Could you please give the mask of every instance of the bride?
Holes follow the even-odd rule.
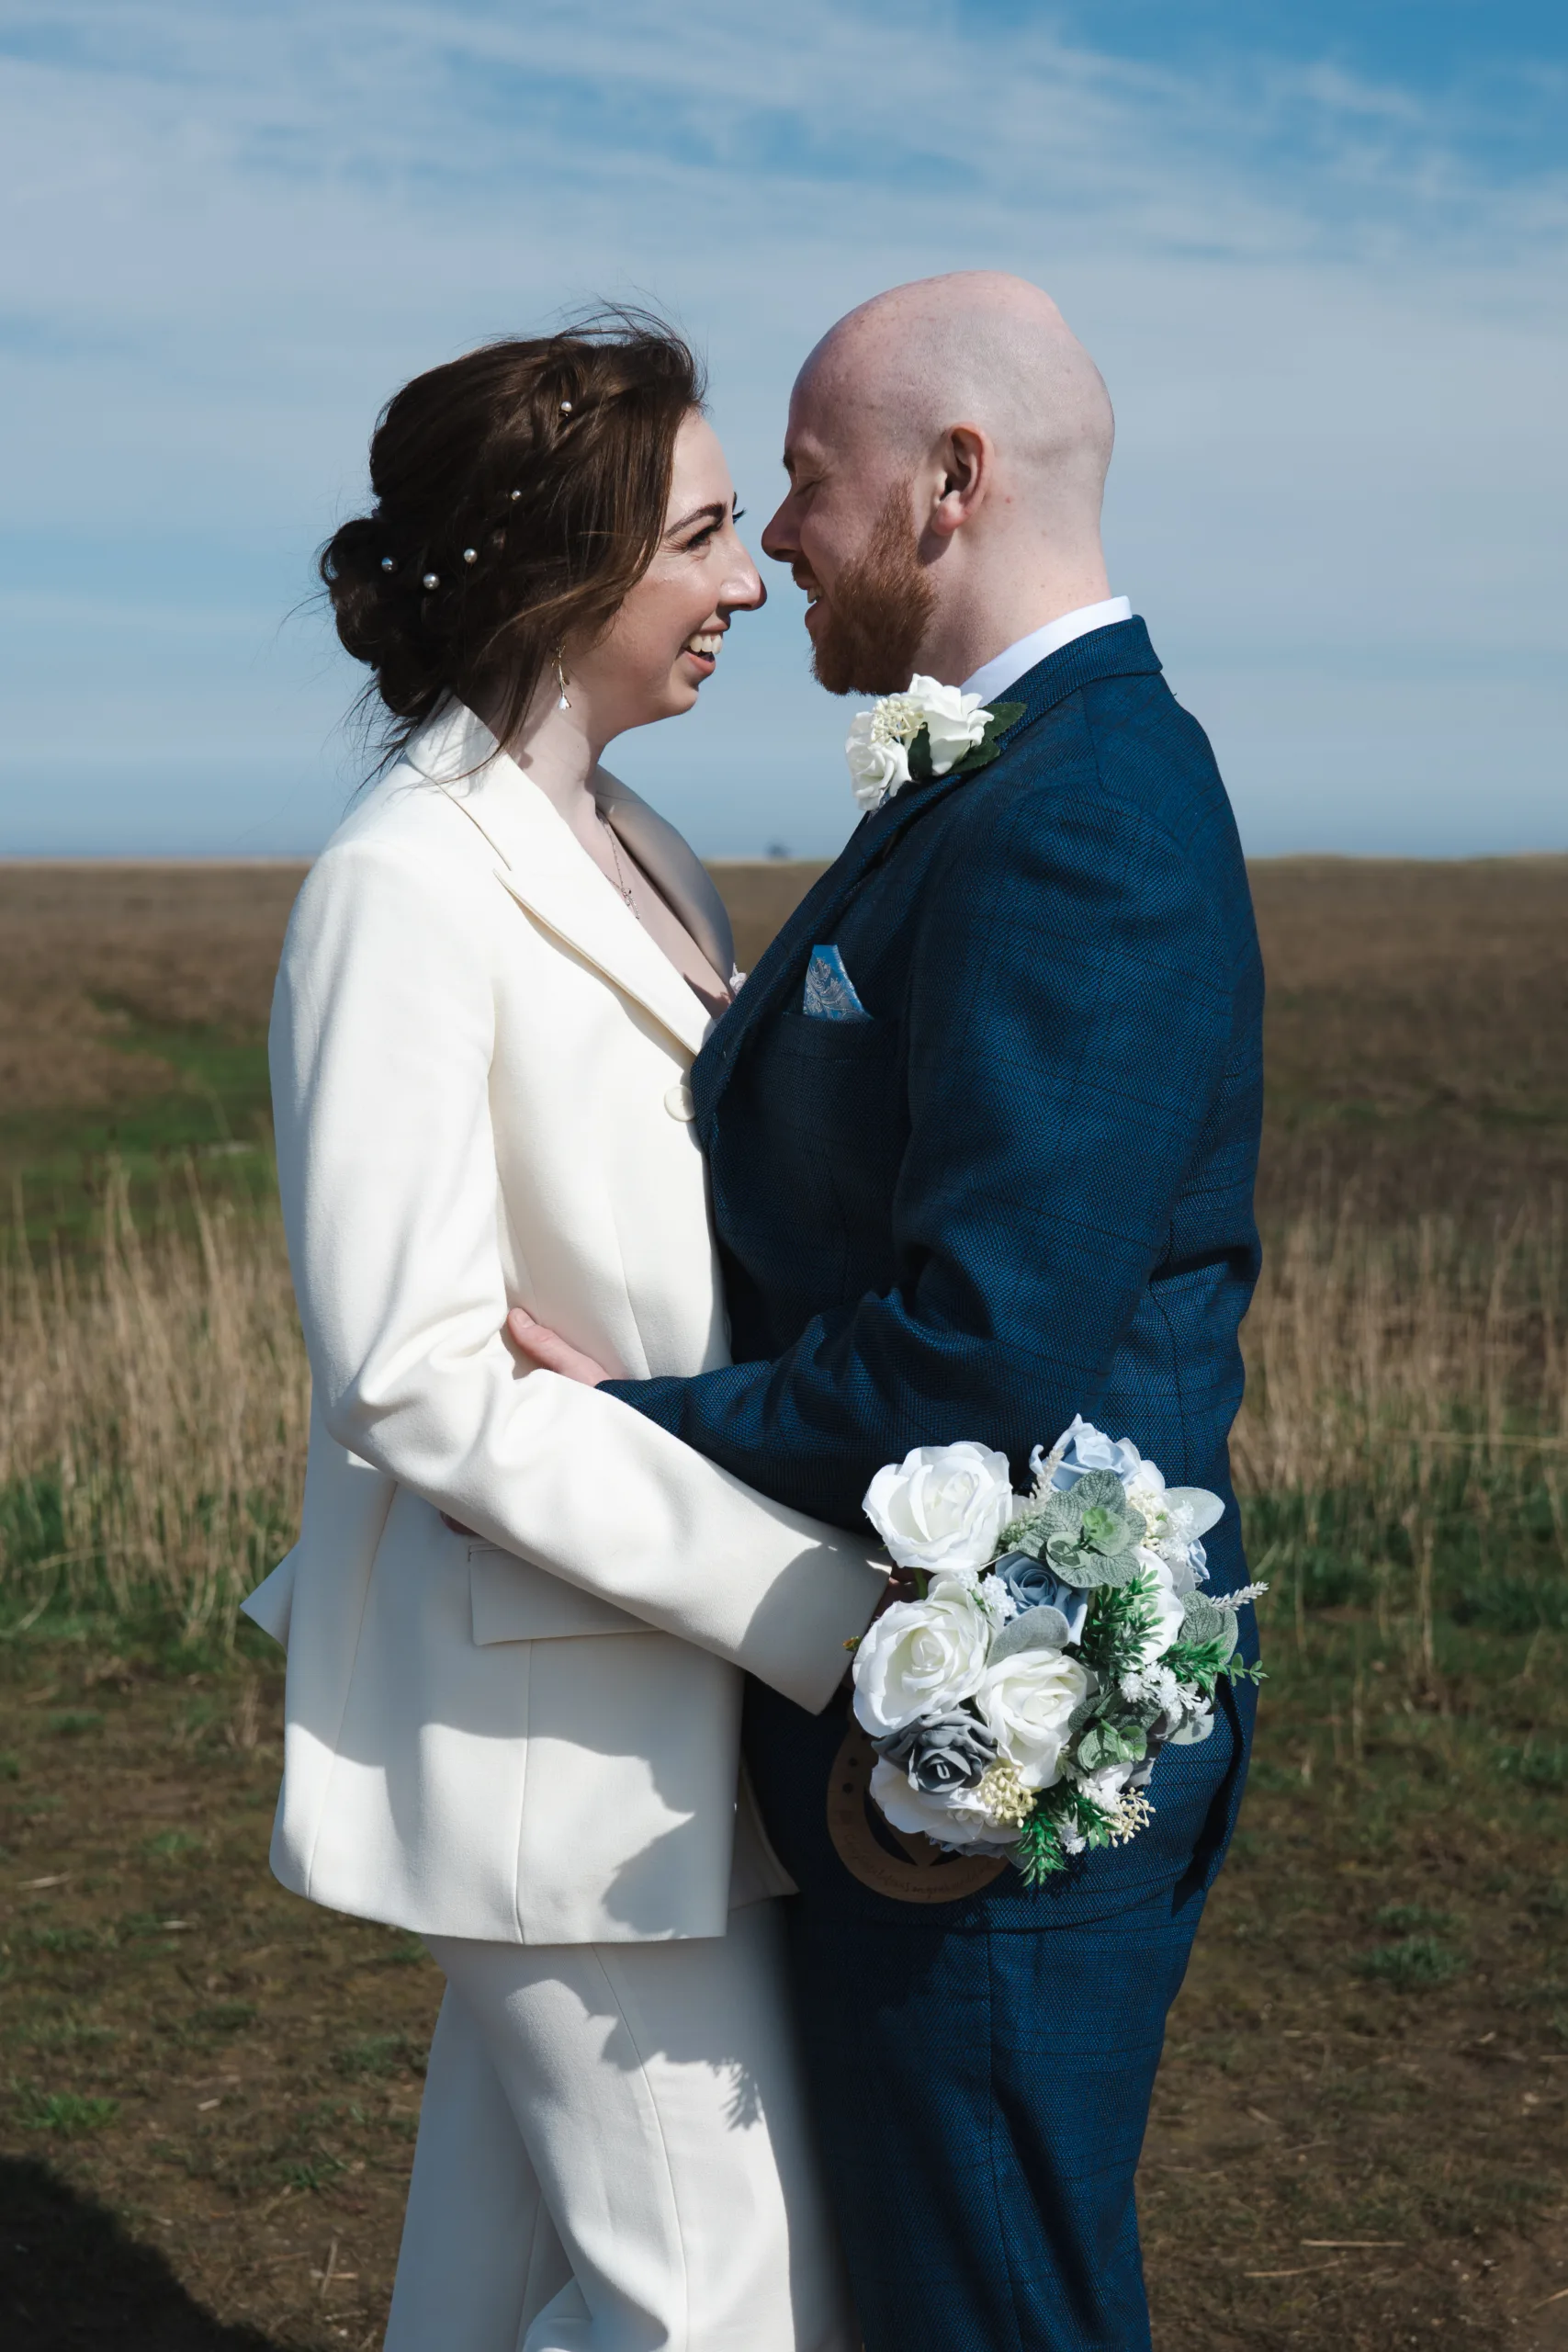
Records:
[[[776,1896],[789,1889],[737,1780],[742,1670],[814,1712],[827,1703],[884,1588],[854,1540],[765,1500],[612,1397],[518,1362],[499,1332],[520,1306],[623,1374],[693,1374],[728,1362],[720,1286],[686,1072],[733,978],[729,926],[708,878],[678,834],[598,763],[615,736],[692,708],[734,616],[763,602],[691,352],[655,322],[626,321],[484,348],[414,379],[389,402],[370,446],[374,511],[344,525],[321,558],[341,635],[389,715],[389,763],[312,869],[292,916],[271,1038],[281,1193],[315,1396],[300,1543],[246,1605],[288,1647],[286,1751],[272,1866],[308,1899],[421,1934],[445,1974],[387,2344],[398,2352],[849,2352],[857,2339],[810,2154],[777,1950]]]

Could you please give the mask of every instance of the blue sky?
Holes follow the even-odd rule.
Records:
[[[648,0],[276,0],[250,11],[208,0],[6,0],[0,11],[0,380],[4,380],[0,602],[9,720],[0,740],[0,853],[282,854],[318,845],[363,769],[342,719],[359,682],[309,598],[311,550],[360,496],[369,424],[398,381],[488,334],[536,329],[592,295],[641,295],[671,310],[709,354],[715,408],[754,528],[773,505],[783,409],[795,365],[834,316],[881,286],[955,266],[1016,268],[1053,290],[1108,375],[1120,424],[1106,526],[1114,582],[1147,617],[1176,690],[1214,735],[1250,849],[1443,854],[1568,846],[1565,545],[1568,521],[1568,15],[1501,0],[1120,0],[1114,8],[1000,0],[692,0],[677,13]],[[711,854],[834,849],[852,820],[840,750],[849,712],[809,683],[796,594],[779,573],[767,612],[738,628],[695,717],[625,740],[614,759]]]

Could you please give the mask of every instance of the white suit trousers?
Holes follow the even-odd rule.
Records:
[[[428,1945],[448,1981],[431,2052],[386,2352],[852,2352],[860,2341],[817,2173],[793,2041],[775,1902],[759,1902],[733,1912],[726,1938],[535,1948],[432,1938]]]

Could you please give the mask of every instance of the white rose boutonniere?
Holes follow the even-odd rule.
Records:
[[[906,693],[880,698],[871,710],[856,714],[845,746],[855,800],[869,814],[911,781],[922,781],[976,767],[998,756],[997,736],[1023,713],[1023,704],[1001,704],[984,708],[980,697],[927,676],[916,675]]]
[[[875,733],[878,713],[865,711],[855,716],[846,745],[846,757],[851,770],[852,786],[858,805],[864,810],[874,809],[908,781],[910,774],[907,745],[888,732]]]

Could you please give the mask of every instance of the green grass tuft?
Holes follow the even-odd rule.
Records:
[[[1551,1790],[1568,1789],[1568,1743],[1528,1744],[1523,1747],[1506,1747],[1499,1751],[1497,1759],[1500,1771],[1529,1787]]]
[[[361,2036],[344,2046],[333,2058],[334,2070],[348,2078],[384,2077],[404,2072],[423,2072],[424,2052],[404,2033]]]
[[[1417,1905],[1393,1904],[1381,1908],[1375,1916],[1375,1923],[1379,1928],[1397,1933],[1407,1934],[1415,1931],[1450,1928],[1453,1924],[1450,1915]]]
[[[119,2102],[113,2098],[84,2096],[66,2092],[45,2093],[28,2086],[15,2086],[14,2095],[25,2128],[56,2132],[65,2137],[79,2137],[97,2132],[112,2122],[119,2112]]]
[[[1413,1935],[1393,1945],[1364,1954],[1358,1964],[1360,1973],[1401,1992],[1426,1990],[1444,1984],[1466,1971],[1467,1960],[1430,1935]]]

